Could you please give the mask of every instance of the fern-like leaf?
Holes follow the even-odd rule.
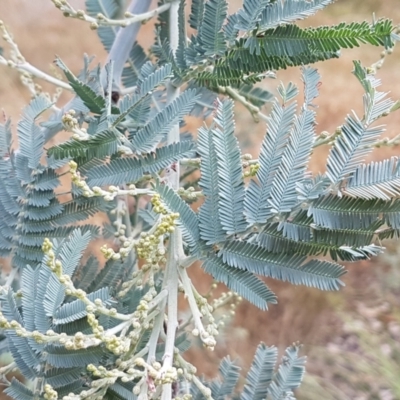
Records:
[[[309,52],[334,53],[341,49],[357,47],[362,43],[368,43],[377,46],[383,46],[387,48],[393,47],[393,42],[391,36],[393,28],[391,20],[380,20],[372,25],[364,21],[360,23],[354,22],[349,24],[343,23],[330,27],[322,27],[302,29],[295,25],[289,25],[279,26],[274,29],[265,31],[262,35],[257,36],[257,43],[251,42],[252,46],[250,47],[249,41],[239,41],[238,47],[244,46],[251,49],[252,53],[260,54],[261,46],[270,56],[287,57],[292,57],[301,55]]]
[[[299,346],[295,344],[287,349],[282,359],[282,362],[269,387],[268,392],[272,400],[280,400],[284,398],[292,399],[293,394],[293,390],[298,388],[302,381],[305,371],[305,367],[306,357],[298,357]]]
[[[341,198],[337,197],[331,195],[320,199],[313,203],[308,210],[308,214],[313,217],[314,222],[319,226],[331,229],[363,229],[368,228],[382,219],[390,226],[396,229],[400,227],[400,202],[397,198],[389,202],[380,199],[368,200],[345,197]]]
[[[194,155],[195,147],[194,142],[190,141],[183,141],[158,148],[152,153],[136,158],[116,158],[110,161],[108,164],[97,166],[87,171],[88,181],[91,186],[101,186],[109,184],[117,185],[125,183],[134,182],[141,178],[146,173],[156,173],[184,157],[190,157]]]
[[[343,283],[338,279],[346,272],[341,265],[325,261],[313,260],[306,262],[306,256],[295,255],[277,254],[269,252],[257,245],[240,241],[232,241],[226,243],[219,253],[223,260],[233,267],[244,269],[257,274],[289,282],[296,285],[303,285],[318,288],[322,290],[338,290]]]
[[[71,86],[74,90],[77,95],[81,98],[87,108],[92,112],[96,114],[101,114],[106,105],[104,97],[98,94],[90,87],[84,83],[79,80],[68,68],[58,57],[55,62],[58,67],[62,69],[69,82]]]
[[[38,166],[43,153],[44,135],[42,129],[35,124],[35,120],[52,105],[44,95],[41,95],[34,98],[28,106],[23,110],[23,117],[18,124],[18,136],[20,148],[20,154],[28,159],[28,166],[32,169],[37,169]]]
[[[196,92],[195,90],[186,90],[183,94],[176,99],[155,116],[146,126],[133,135],[131,142],[132,142],[133,147],[137,153],[144,153],[153,151],[158,143],[163,139],[174,125],[180,121],[183,117],[189,113],[197,99]]]
[[[34,393],[26,386],[19,381],[14,377],[13,377],[10,384],[7,388],[4,389],[4,393],[9,396],[15,400],[32,400],[34,397]]]
[[[234,391],[240,376],[240,367],[235,364],[229,357],[222,358],[219,368],[219,374],[220,372],[222,382],[217,380],[213,381],[210,386],[212,393],[212,398],[216,400],[223,400],[232,395]]]
[[[237,21],[235,27],[241,30],[246,31],[250,31],[256,28],[259,23],[260,23],[262,14],[267,5],[270,3],[269,0],[243,0],[243,8],[238,11],[236,15],[237,15]]]
[[[262,30],[274,28],[280,25],[292,23],[297,20],[304,19],[309,17],[333,2],[335,0],[303,0],[291,1],[277,0],[273,2],[269,2],[268,6],[263,11],[259,29]]]
[[[216,280],[225,284],[229,289],[234,291],[254,305],[261,309],[267,309],[268,303],[275,304],[277,303],[277,299],[274,293],[259,279],[251,272],[233,267],[223,262],[221,258],[214,256],[208,256],[203,265],[203,269],[212,276]]]
[[[83,157],[91,159],[92,158],[102,158],[113,155],[118,151],[118,147],[121,143],[121,135],[115,130],[107,130],[93,136],[87,140],[78,141],[73,139],[55,146],[48,150],[48,154],[56,159],[73,158]]]
[[[357,168],[352,176],[343,190],[344,193],[355,198],[369,199],[380,199],[388,201],[391,199],[400,195],[400,178],[399,161],[397,157],[393,157],[390,159],[361,165]]]
[[[199,222],[200,236],[208,244],[212,244],[222,242],[225,238],[225,233],[222,227],[219,207],[218,171],[215,167],[218,161],[215,146],[212,135],[212,131],[204,128],[200,128],[198,136],[198,151],[201,157],[201,166],[200,164],[201,177],[199,183],[206,197],[205,201],[201,206],[199,210]]]
[[[189,19],[189,24],[191,28],[199,30],[200,27],[203,20],[204,8],[204,6],[205,0],[193,0],[191,6],[191,11]]]
[[[75,350],[67,349],[63,346],[53,345],[47,345],[46,348],[47,358],[47,362],[54,367],[61,368],[65,368],[86,367],[90,363],[97,363],[104,354],[104,350],[100,347],[91,347],[84,349]]]
[[[229,100],[219,104],[217,112],[216,124],[220,127],[213,130],[213,138],[217,159],[218,180],[219,194],[219,213],[223,229],[229,234],[239,233],[245,230],[247,226],[244,216],[244,207],[243,202],[245,193],[240,151],[237,140],[234,135],[233,102]]]
[[[226,46],[224,33],[222,29],[223,24],[227,16],[227,4],[226,0],[208,0],[205,4],[204,14],[198,37],[201,47],[201,49],[205,56],[209,56],[213,57],[217,56],[221,56],[225,53]]]
[[[247,375],[245,384],[240,399],[243,400],[264,400],[267,396],[268,392],[268,388],[272,380],[274,369],[278,355],[277,347],[269,347],[262,343],[257,348],[251,367]]]
[[[249,185],[244,202],[247,219],[252,223],[260,222],[261,223],[266,221],[270,214],[270,210],[268,206],[268,201],[271,192],[273,179],[276,172],[279,168],[284,150],[289,137],[289,133],[294,120],[296,108],[296,104],[293,103],[283,108],[278,102],[275,102],[273,109],[269,118],[268,129],[263,141],[259,158],[260,167],[257,173],[259,184],[252,180]]]

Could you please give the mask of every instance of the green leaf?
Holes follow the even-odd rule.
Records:
[[[96,114],[101,114],[106,105],[106,102],[103,96],[96,94],[94,90],[90,87],[78,79],[59,58],[56,58],[55,62],[58,67],[62,69],[70,84],[77,96],[81,98],[87,108],[92,112]]]
[[[257,44],[250,48],[251,53],[260,54],[260,48],[263,48],[270,56],[287,57],[299,56],[305,53],[313,53],[317,52],[326,53],[328,52],[333,53],[343,49],[357,47],[362,43],[366,43],[377,46],[383,46],[386,48],[392,48],[394,44],[391,37],[393,29],[392,22],[386,19],[380,20],[372,24],[365,22],[353,22],[348,24],[343,22],[335,26],[330,27],[326,26],[302,29],[294,24],[281,26],[268,30],[257,36]],[[238,43],[238,47],[249,47],[249,42],[242,38]]]
[[[363,122],[367,125],[369,125],[379,118],[391,112],[394,105],[394,103],[390,98],[386,98],[388,93],[378,91],[377,89],[380,85],[380,80],[376,78],[374,74],[368,73],[366,68],[362,67],[359,61],[353,61],[355,67],[353,72],[357,79],[359,80],[365,91],[363,98],[364,108],[364,115]]]
[[[343,283],[338,279],[346,272],[341,265],[325,261],[313,260],[306,262],[306,256],[281,254],[277,254],[269,252],[257,245],[240,241],[232,241],[226,243],[219,253],[223,260],[233,267],[244,269],[257,274],[289,282],[296,285],[303,285],[317,288],[321,290],[338,290]]]
[[[122,144],[124,138],[117,130],[106,130],[91,137],[87,140],[77,140],[73,139],[50,148],[48,151],[48,155],[53,157],[56,159],[85,157],[86,158],[102,158],[113,155],[118,151],[118,147]]]
[[[374,230],[361,231],[359,235],[354,231],[313,229],[313,238],[306,242],[285,238],[282,231],[278,231],[278,222],[266,227],[258,236],[257,241],[261,246],[272,253],[312,255],[328,255],[334,260],[353,261],[367,259],[382,252],[382,248],[371,244],[374,234]]]
[[[83,349],[74,350],[68,349],[68,350],[63,346],[54,345],[50,344],[51,345],[46,346],[47,362],[54,367],[63,368],[86,367],[89,363],[97,364],[102,356],[104,356],[104,350],[100,347],[90,347]]]
[[[312,216],[315,223],[320,226],[331,229],[363,229],[368,228],[382,218],[385,221],[392,227],[396,229],[400,227],[400,203],[399,199],[393,199],[389,202],[380,199],[368,200],[345,197],[342,198],[331,195],[318,200],[311,205],[308,212]]]
[[[327,176],[332,183],[338,183],[352,174],[359,165],[372,150],[372,145],[380,136],[384,130],[382,126],[368,128],[355,114],[353,116],[349,115],[346,119],[346,124],[342,126],[342,133],[336,140],[330,151],[327,163]]]
[[[244,84],[239,87],[239,94],[246,98],[247,101],[258,107],[260,107],[273,100],[273,96],[272,93],[259,87],[255,87],[252,85]]]
[[[131,140],[133,147],[137,153],[147,153],[155,150],[155,148],[160,141],[165,137],[173,126],[181,121],[185,115],[189,113],[198,97],[196,95],[196,90],[187,90],[158,113],[155,116],[145,127],[141,129],[131,137]]]
[[[73,368],[55,368],[47,369],[44,374],[44,378],[47,383],[56,389],[63,386],[70,384],[80,379],[83,369],[80,367]]]
[[[8,387],[4,389],[4,393],[12,398],[16,400],[32,400],[34,397],[34,393],[26,386],[20,382],[14,377],[12,377],[11,382],[11,383]]]
[[[223,358],[220,364],[219,368],[219,372],[221,376],[221,381],[215,379],[210,386],[212,393],[212,398],[216,400],[224,400],[228,397],[232,396],[240,376],[240,367],[230,360],[229,356]]]
[[[65,324],[73,322],[78,320],[87,316],[86,304],[82,300],[79,299],[66,303],[61,306],[54,312],[53,317],[53,324],[56,326],[61,324]],[[87,297],[92,302],[98,298],[102,301],[105,306],[106,306],[112,303],[108,287],[104,287],[100,289],[88,294]]]
[[[138,105],[146,95],[151,93],[151,92],[165,81],[171,74],[171,66],[172,65],[168,64],[163,66],[154,72],[150,74],[144,79],[140,81],[137,90],[138,93],[131,97],[127,96],[121,101],[120,106],[121,113],[116,119],[111,126],[115,127],[127,117]]]

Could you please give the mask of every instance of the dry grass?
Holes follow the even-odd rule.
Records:
[[[256,346],[260,340],[283,347],[298,339],[309,347],[323,345],[344,335],[342,317],[335,311],[339,308],[350,316],[356,300],[367,303],[371,300],[370,292],[374,285],[376,270],[381,271],[382,267],[378,261],[349,265],[350,272],[344,279],[347,285],[339,294],[325,294],[315,290],[291,286],[275,282],[268,282],[277,293],[281,302],[276,306],[272,306],[268,312],[262,312],[246,304],[241,305],[236,316],[234,327],[226,332],[226,346],[219,349],[216,354],[193,353],[193,357],[199,359],[200,372],[209,373],[215,369],[215,360],[220,356],[229,353],[234,357],[240,357],[244,366],[248,365]],[[53,60],[56,54],[75,72],[81,67],[83,54],[95,55],[97,63],[105,60],[105,53],[96,35],[85,23],[75,20],[67,21],[52,5],[49,0],[0,0],[0,17],[13,32],[23,54],[33,65],[51,73]],[[351,73],[353,59],[359,59],[367,66],[379,59],[380,49],[364,46],[350,51],[343,51],[342,58],[317,65],[322,77],[321,95],[318,99],[318,131],[332,131],[343,122],[346,115],[352,109],[361,110],[361,88]],[[397,0],[374,1],[358,0],[341,0],[310,20],[306,24],[331,24],[346,21],[370,19],[374,10],[379,17],[387,16],[400,23],[400,8]],[[23,107],[29,99],[29,94],[21,83],[17,72],[0,67],[0,108],[16,122]],[[261,124],[254,124],[247,112],[238,107],[238,134],[255,154],[266,127]],[[382,89],[391,91],[392,98],[400,98],[399,70],[400,48],[387,60],[379,75],[383,82]],[[314,172],[323,171],[328,148],[320,148],[313,156],[311,168]],[[387,136],[392,137],[400,133],[400,112],[387,118],[388,127]],[[299,69],[292,69],[278,73],[278,80],[299,82]],[[376,151],[370,158],[378,159],[399,153],[399,148]],[[141,40],[148,44],[152,37],[152,27],[148,24],[141,33]],[[317,356],[314,370],[328,368]],[[264,86],[272,89],[277,86],[277,81],[267,81]],[[334,397],[343,400],[353,398],[350,391],[341,397]],[[384,291],[378,297],[373,297],[374,302],[383,302]],[[207,287],[208,278],[201,277],[203,288]],[[393,302],[396,314],[400,313],[399,305]],[[235,8],[239,1],[230,1],[230,7]],[[53,90],[50,85],[43,84],[44,90]],[[195,270],[191,272],[199,278],[201,271]],[[77,5],[84,2],[70,0]]]

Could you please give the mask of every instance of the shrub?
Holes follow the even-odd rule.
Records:
[[[310,64],[340,56],[338,51],[365,43],[383,48],[389,54],[399,36],[389,19],[304,29],[294,24],[330,4],[333,0],[244,0],[242,9],[228,16],[226,0],[192,0],[188,22],[192,35],[186,35],[185,1],[162,2],[149,12],[150,0],[132,1],[122,19],[119,0],[86,0],[86,11],[74,9],[66,0],[52,0],[65,16],[86,21],[98,34],[109,55],[105,66],[90,68],[90,58],[85,56],[83,69],[76,76],[58,57],[55,62],[68,81],[62,81],[37,70],[25,60],[3,23],[4,38],[13,51],[0,57],[0,62],[18,70],[33,96],[17,127],[18,147],[13,146],[10,120],[0,127],[0,256],[10,258],[12,267],[1,288],[2,349],[11,353],[13,362],[1,369],[7,395],[15,399],[65,399],[230,398],[239,396],[243,399],[291,399],[304,374],[305,357],[300,357],[298,344],[290,346],[276,371],[277,349],[260,344],[242,390],[236,388],[240,369],[227,357],[220,362],[220,378],[210,382],[197,376],[195,367],[183,358],[195,335],[207,349],[213,350],[225,320],[216,310],[244,299],[265,310],[277,297],[257,275],[328,290],[339,290],[345,270],[338,262],[368,259],[382,252],[381,240],[397,236],[400,228],[400,176],[397,156],[377,163],[363,164],[366,155],[379,144],[383,128],[374,122],[400,107],[381,92],[375,73],[381,62],[368,69],[355,61],[354,74],[364,89],[364,115],[349,114],[341,128],[332,134],[315,135],[315,101],[321,77]],[[257,121],[266,121],[267,130],[258,159],[240,152],[243,146],[236,140],[233,110],[234,101],[243,103]],[[300,65],[305,97],[298,107],[298,89],[293,83],[279,85],[277,99],[256,83],[274,75],[272,71]],[[186,271],[197,260],[216,281],[224,283],[230,291],[214,298],[200,294]],[[38,93],[32,79],[37,76],[73,93],[73,98],[59,109],[47,94]],[[324,144],[331,145],[325,173],[313,176],[306,169],[314,147]],[[141,23],[158,15],[154,44],[148,53],[135,41]],[[207,117],[197,136],[183,132],[185,116]],[[68,174],[71,182],[67,200],[60,201],[61,175]],[[183,293],[190,310],[184,321],[179,318],[178,298]],[[93,239],[92,250],[100,241],[105,264],[85,251]],[[48,141],[61,131],[69,132],[71,138],[51,147]],[[5,374],[17,369],[26,381],[8,380]],[[99,212],[108,221],[100,228],[92,217]],[[263,104],[272,103],[269,115],[262,113]],[[55,112],[47,119],[41,117],[50,109]]]

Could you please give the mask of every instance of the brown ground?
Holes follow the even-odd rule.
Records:
[[[346,287],[338,294],[326,294],[315,290],[274,282],[267,282],[278,294],[280,303],[264,313],[246,303],[241,305],[236,315],[234,327],[225,333],[226,342],[213,354],[195,353],[200,371],[207,374],[215,370],[215,359],[228,353],[233,357],[241,358],[244,368],[248,365],[260,340],[283,348],[298,339],[306,345],[305,352],[310,354],[309,373],[300,395],[302,399],[335,399],[339,400],[362,399],[400,399],[399,377],[400,373],[399,356],[393,356],[395,350],[400,354],[395,342],[399,339],[395,331],[400,319],[400,274],[396,271],[397,247],[391,244],[389,257],[349,266],[349,274],[345,277]],[[49,72],[56,53],[74,72],[80,68],[83,54],[96,55],[98,62],[105,60],[105,53],[95,33],[84,22],[73,20],[68,21],[46,0],[0,0],[0,17],[10,28],[25,57],[35,66]],[[361,87],[351,73],[353,59],[359,59],[367,66],[379,59],[380,49],[364,46],[352,51],[343,51],[341,59],[318,64],[323,83],[318,101],[318,130],[331,132],[340,125],[351,109],[362,110]],[[330,24],[346,21],[370,19],[373,12],[379,17],[389,17],[400,23],[400,0],[339,0],[336,4],[309,20],[307,24]],[[30,94],[21,83],[17,72],[0,66],[0,107],[15,123]],[[379,75],[382,80],[382,90],[391,91],[392,98],[400,99],[399,69],[400,53],[399,47],[387,60]],[[262,124],[255,125],[248,114],[238,107],[237,129],[240,138],[252,144],[254,155],[265,129]],[[323,171],[328,148],[320,148],[312,158],[311,168],[314,172]],[[400,111],[387,118],[387,136],[392,137],[399,134]],[[299,82],[299,69],[293,69],[278,73],[278,80]],[[378,159],[399,153],[399,148],[378,150],[370,157]],[[141,35],[144,43],[151,37],[151,26],[146,26]],[[201,276],[200,285],[206,290],[208,279]],[[266,87],[273,89],[278,81],[267,81]],[[387,358],[383,349],[388,345],[393,347]],[[355,321],[362,326],[361,333],[350,323]],[[240,2],[229,1],[233,10]],[[43,84],[44,90],[52,90],[51,85]],[[194,275],[199,279],[201,271],[194,271]],[[83,3],[71,0],[74,5]],[[329,355],[324,349],[329,346]],[[336,355],[332,362],[331,353]]]

